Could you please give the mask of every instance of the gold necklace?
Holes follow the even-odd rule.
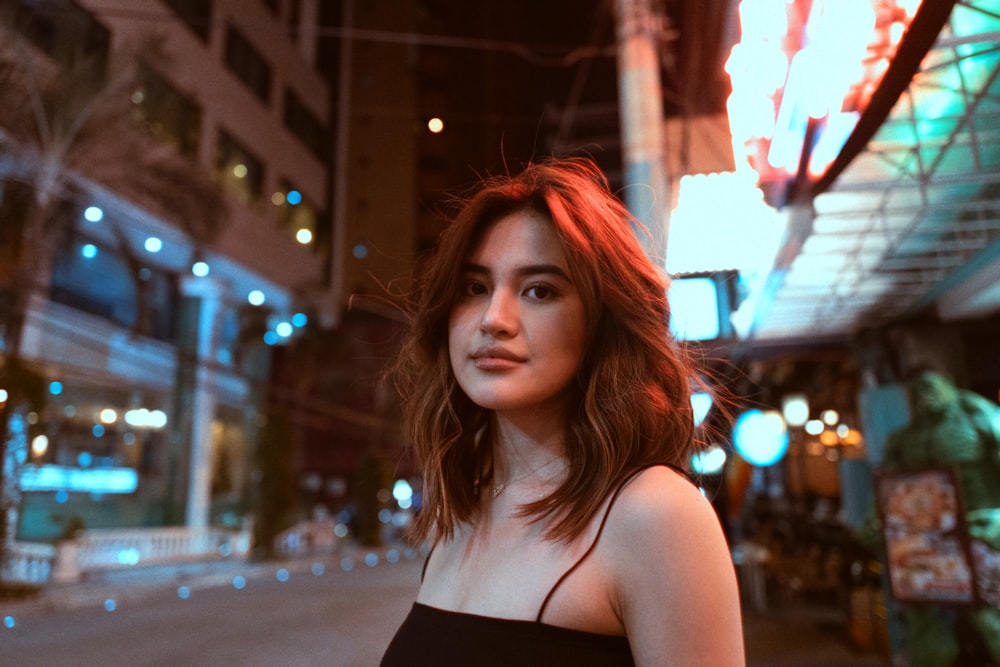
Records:
[[[514,484],[531,476],[545,468],[561,458],[560,456],[556,456],[539,466],[520,476],[506,482],[500,483],[492,487],[492,497],[495,498],[499,496],[508,486]]]

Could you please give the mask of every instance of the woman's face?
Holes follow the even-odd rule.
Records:
[[[461,271],[461,294],[449,317],[449,351],[451,364],[459,385],[474,403],[483,408],[500,412],[543,411],[561,408],[566,398],[565,390],[574,377],[583,359],[586,334],[584,303],[572,281],[564,251],[551,222],[535,211],[520,211],[502,218],[488,228],[480,242],[466,259]]]

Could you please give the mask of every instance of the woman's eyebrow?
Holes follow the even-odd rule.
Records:
[[[461,272],[466,273],[480,273],[487,274],[491,273],[489,269],[485,266],[473,263],[466,262],[462,264],[460,268]]]
[[[554,275],[571,282],[571,279],[565,270],[558,265],[550,264],[534,264],[517,267],[514,272],[519,276],[525,276],[545,274]],[[491,269],[484,265],[473,263],[462,263],[461,270],[466,273],[475,273],[489,275],[493,274]]]

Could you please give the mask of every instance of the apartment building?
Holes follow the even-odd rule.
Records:
[[[136,0],[125,5],[107,0],[0,0],[0,29],[17,33],[35,58],[53,67],[82,50],[114,66],[135,66],[138,78],[128,92],[132,113],[154,134],[219,186],[227,214],[218,234],[207,243],[175,221],[181,202],[165,211],[138,203],[112,182],[91,177],[87,159],[80,160],[63,213],[74,217],[70,241],[60,246],[49,276],[34,292],[20,348],[23,356],[47,381],[47,406],[26,429],[30,440],[45,435],[25,455],[19,537],[50,540],[77,514],[88,527],[239,523],[253,488],[251,447],[274,388],[275,364],[297,363],[273,352],[305,322],[349,339],[345,349],[362,338],[384,341],[398,325],[397,297],[406,290],[416,256],[433,246],[452,195],[479,178],[544,154],[550,119],[537,113],[524,93],[538,89],[561,99],[553,67],[540,70],[486,38],[494,21],[517,21],[499,8],[484,15],[460,4],[426,0]],[[301,442],[296,462],[307,499],[343,504],[350,477],[374,442],[397,460],[401,443],[371,436],[381,398],[367,375],[376,362],[366,358],[363,369],[336,368],[309,387],[334,388],[325,396],[295,397],[303,384],[293,368],[280,371],[282,408],[290,411]],[[519,36],[528,45],[547,40],[537,27]],[[4,154],[0,174],[6,185],[16,171]],[[16,213],[9,195],[0,204],[0,217]]]
[[[89,177],[87,159],[69,171],[70,188],[60,192],[60,215],[71,217],[71,233],[56,246],[50,269],[33,289],[20,340],[20,356],[45,382],[45,409],[27,412],[19,478],[22,492],[18,537],[30,540],[52,539],[76,516],[88,527],[238,523],[245,511],[252,475],[249,449],[260,421],[270,363],[269,346],[282,344],[310,322],[328,327],[337,323],[345,300],[341,246],[334,242],[337,93],[319,62],[320,0],[139,0],[125,4],[101,0],[3,1],[0,6],[4,42],[22,44],[16,57],[56,67],[81,56],[134,67],[136,75],[128,93],[134,115],[153,134],[215,180],[227,213],[217,235],[207,243],[105,182]],[[40,155],[4,134],[0,175],[4,185],[0,208],[5,225],[14,224],[19,165]],[[339,241],[365,245],[357,232]]]

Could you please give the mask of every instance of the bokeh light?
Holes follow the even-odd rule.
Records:
[[[788,450],[789,438],[785,423],[779,412],[773,411],[763,411],[755,409],[744,413],[737,419],[733,435],[734,445],[737,451],[747,462],[757,466],[769,466],[779,461]]]

